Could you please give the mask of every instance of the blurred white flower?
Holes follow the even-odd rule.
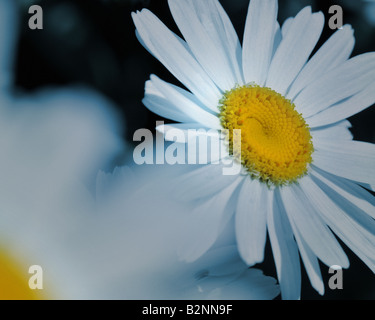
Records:
[[[18,271],[7,282],[11,286],[0,293],[0,297],[7,297],[8,289],[17,289],[29,299],[31,291],[26,286],[22,287],[13,280],[23,272],[24,278],[30,265],[41,265],[44,273],[44,287],[35,298],[52,299],[235,299],[271,299],[280,294],[275,279],[264,276],[260,270],[249,269],[239,257],[232,232],[224,233],[214,247],[193,264],[188,264],[179,260],[176,251],[186,219],[189,215],[191,208],[171,201],[163,184],[155,182],[167,173],[154,169],[144,172],[137,167],[134,172],[127,168],[115,169],[113,174],[99,173],[97,181],[97,204],[85,190],[77,185],[70,195],[55,202],[43,211],[31,211],[21,210],[11,215],[0,215],[0,235],[6,251],[0,251],[0,261],[7,263],[12,262],[13,269]],[[28,279],[23,279],[25,285]]]
[[[18,16],[14,0],[0,0],[0,150],[0,223],[2,231],[0,235],[0,270],[4,271],[1,266],[6,266],[5,251],[12,255],[15,251],[9,251],[12,246],[17,247],[22,241],[22,236],[39,233],[38,228],[46,228],[52,237],[56,231],[47,227],[45,223],[52,217],[45,213],[59,212],[59,204],[63,208],[71,202],[71,197],[78,197],[77,190],[84,190],[83,184],[95,179],[98,170],[107,166],[124,147],[120,134],[120,124],[114,112],[114,106],[106,99],[99,94],[87,88],[67,88],[61,89],[47,88],[29,95],[17,93],[13,85],[15,46],[17,39],[17,26]],[[0,295],[9,293],[2,282],[7,277],[0,279]],[[33,223],[26,225],[25,215],[37,225],[33,230]],[[42,250],[39,246],[31,249]],[[23,226],[31,228],[23,230]],[[25,253],[18,258],[23,259]],[[58,215],[53,218],[57,221]],[[44,241],[49,241],[47,236]]]

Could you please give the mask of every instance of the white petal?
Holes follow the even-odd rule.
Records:
[[[276,24],[276,29],[274,39],[274,43],[273,47],[272,58],[273,58],[282,40],[282,34],[280,26],[278,22]]]
[[[319,144],[320,141],[331,140],[352,140],[353,136],[349,129],[352,125],[347,121],[345,120],[330,126],[322,127],[316,129],[312,129],[310,132],[312,136],[314,145]]]
[[[314,145],[315,151],[313,155],[313,164],[318,167],[330,173],[352,180],[364,183],[373,184],[375,183],[375,145],[370,143],[355,141],[348,141],[340,140],[334,141],[330,140],[322,141],[320,139],[318,144]]]
[[[241,60],[241,46],[235,30],[229,18],[217,0],[169,0],[168,3],[174,19],[181,32],[188,44],[193,54],[220,89],[224,91],[232,89],[237,83],[242,84],[243,80],[240,66]]]
[[[355,40],[353,34],[353,30],[350,25],[346,25],[340,30],[338,30],[332,35],[309,61],[302,70],[291,87],[287,95],[287,98],[293,100],[299,92],[311,83],[318,79],[323,74],[339,65],[348,59],[354,47]]]
[[[319,169],[314,167],[312,175],[316,177],[348,201],[349,201],[359,209],[364,212],[372,218],[375,219],[375,197],[370,193],[355,183],[349,180],[343,179],[323,171]],[[373,222],[367,222],[362,224],[370,228]],[[375,228],[373,228],[368,230],[375,234]],[[372,221],[370,218],[368,221]]]
[[[322,277],[318,260],[316,256],[307,244],[294,224],[292,224],[293,230],[303,262],[308,276],[311,283],[313,287],[319,294],[324,295],[324,285]]]
[[[240,258],[238,254],[237,246],[233,245],[228,245],[226,246],[217,248],[209,250],[209,251],[195,262],[195,264],[199,265],[202,271],[205,271],[211,276],[217,277],[222,276],[234,274],[243,270],[247,267]]]
[[[322,13],[311,14],[311,7],[306,7],[294,18],[285,37],[282,40],[272,60],[266,85],[284,96],[287,90],[298,74],[308,59],[319,38],[323,28],[324,21],[324,17]]]
[[[163,96],[159,90],[157,90],[151,81],[147,81],[145,87],[145,97],[142,101],[145,106],[152,112],[167,119],[170,119],[179,122],[194,122],[194,120],[187,115],[174,104],[164,96]]]
[[[269,277],[265,277],[260,269],[249,268],[235,281],[231,283],[225,288],[225,292],[236,294],[237,295],[232,297],[235,299],[257,299],[261,300],[266,299],[272,299],[277,296],[280,292],[279,288],[276,284],[275,278]],[[252,284],[251,289],[249,284]]]
[[[372,81],[365,89],[351,97],[328,108],[321,112],[314,115],[306,120],[310,127],[324,126],[325,125],[337,122],[350,117],[373,105],[375,101],[375,83]]]
[[[288,17],[290,18],[287,18],[284,22],[282,26],[281,33],[282,31],[282,37],[285,38],[291,26],[294,19],[293,17]]]
[[[230,185],[238,178],[235,176],[222,176],[222,165],[206,165],[198,169],[193,170],[177,178],[176,179],[179,186],[172,195],[176,198],[181,199],[190,199],[187,201],[193,201],[210,197],[214,197],[218,193],[220,192],[229,185]]]
[[[235,275],[216,277],[212,277],[208,276],[196,282],[196,285],[201,295],[197,296],[197,300],[245,300],[267,300],[275,298],[279,294],[279,290],[274,278],[264,276],[260,270],[256,269],[244,269],[243,271]],[[193,295],[187,295],[188,297]]]
[[[217,282],[218,280],[223,284],[219,289],[217,284],[216,289],[211,292],[208,298],[210,300],[224,299],[228,300],[265,300],[272,299],[279,294],[279,290],[274,278],[264,276],[260,270],[251,268],[246,270],[236,277],[216,278],[208,278],[209,280]]]
[[[298,229],[301,235],[311,249],[323,263],[329,266],[335,265],[339,265],[343,267],[348,267],[349,263],[347,257],[334,236],[320,217],[313,206],[309,205],[307,200],[307,196],[304,191],[298,186],[292,185],[280,189],[280,193],[283,201],[284,206],[290,221],[292,221]],[[299,179],[301,184],[303,179]]]
[[[245,81],[247,83],[254,82],[261,86],[263,86],[266,80],[267,75],[273,52],[275,36],[275,31],[277,27],[277,18],[278,4],[276,0],[251,0],[249,7],[244,34],[243,47],[243,66]]]
[[[266,240],[267,198],[269,191],[266,186],[258,181],[247,178],[242,186],[239,196],[236,212],[235,219],[236,235],[237,239],[238,249],[243,260],[250,266],[263,261],[264,257],[264,249]]]
[[[292,230],[279,195],[277,191],[273,195],[269,197],[268,206],[267,225],[278,277],[280,285],[282,298],[286,300],[300,299],[301,283],[301,274],[299,257],[297,245],[294,239]]]
[[[132,14],[133,20],[140,38],[148,50],[180,81],[204,104],[212,110],[217,111],[218,102],[221,96],[221,93],[193,56],[183,41],[173,33],[154,15],[149,10],[145,9],[140,12]]]
[[[329,226],[346,244],[350,248],[371,268],[375,271],[375,264],[374,235],[365,230],[366,227],[361,225],[366,220],[357,219],[359,218],[354,216],[361,213],[360,212],[351,211],[351,208],[347,207],[343,209],[339,207],[344,203],[345,199],[341,197],[332,189],[325,184],[327,180],[320,175],[314,172],[312,178],[314,179],[306,178],[301,184],[301,188],[303,188],[311,203],[316,209]],[[373,220],[371,225],[374,225]]]
[[[223,228],[230,219],[234,211],[233,209],[234,203],[237,198],[235,192],[242,180],[242,178],[238,178],[230,185],[216,195],[210,198],[201,205],[196,207],[190,216],[189,224],[186,225],[185,244],[180,247],[179,252],[180,259],[190,262],[194,261],[203,255],[215,242]]]
[[[375,76],[375,53],[367,53],[355,57],[341,64],[341,65],[326,73],[308,86],[298,95],[294,101],[297,110],[306,118],[312,116],[345,99],[360,92],[370,84],[373,84]]]
[[[180,119],[186,119],[180,122],[197,122],[208,128],[221,129],[221,126],[219,118],[211,113],[203,109],[204,108],[196,98],[190,93],[178,87],[163,81],[155,76],[151,76],[150,82],[146,83],[146,91],[145,96],[147,100],[152,100],[155,95],[155,91],[167,101],[166,105],[163,109],[159,109],[159,111],[165,111],[164,114],[168,115],[166,108],[170,109],[173,108],[181,115]],[[150,84],[151,86],[151,94],[150,91]]]

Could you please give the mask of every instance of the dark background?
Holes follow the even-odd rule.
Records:
[[[18,0],[22,16],[20,23],[20,33],[16,63],[16,85],[19,90],[30,92],[46,86],[59,86],[81,84],[89,85],[105,95],[115,103],[126,124],[124,138],[131,143],[134,131],[140,128],[154,129],[157,116],[149,112],[142,104],[145,81],[149,79],[149,75],[153,73],[170,82],[177,83],[173,76],[139,44],[135,36],[135,30],[130,13],[145,7],[152,11],[174,31],[179,33],[170,13],[166,0],[37,0],[33,1]],[[279,22],[281,23],[288,17],[294,15],[306,5],[311,5],[314,11],[322,11],[326,16],[326,25],[318,47],[334,32],[328,28],[328,10],[331,5],[338,4],[344,9],[344,24],[349,23],[355,29],[356,44],[353,55],[375,50],[375,26],[365,16],[365,3],[360,0],[338,0],[334,1],[320,0],[279,0]],[[322,272],[326,286],[326,294],[322,297],[314,291],[310,285],[305,273],[303,274],[302,291],[302,299],[375,299],[375,277],[365,265],[343,245],[351,261],[351,267],[344,271],[344,289],[332,291],[328,287],[328,268],[322,265]],[[375,142],[375,108],[370,108],[349,119],[353,126],[352,131],[356,140]],[[221,0],[222,4],[228,13],[241,40],[247,12],[248,0]],[[36,3],[44,9],[44,30],[30,30],[28,26],[28,7]],[[268,245],[265,263],[259,266],[269,275],[276,276],[271,252]]]

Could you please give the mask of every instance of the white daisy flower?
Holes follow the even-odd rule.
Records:
[[[375,272],[375,199],[363,186],[371,190],[375,184],[375,148],[373,144],[353,140],[347,118],[372,105],[375,100],[375,53],[367,53],[349,59],[355,43],[352,27],[347,25],[334,33],[314,55],[310,56],[320,37],[324,24],[324,15],[320,12],[313,14],[310,7],[303,8],[296,16],[285,21],[280,29],[277,19],[278,5],[277,0],[251,0],[248,12],[242,46],[227,15],[217,0],[168,0],[171,13],[185,40],[170,31],[156,16],[146,9],[132,15],[140,42],[190,91],[182,89],[153,76],[146,84],[144,103],[147,108],[161,116],[181,123],[167,125],[179,129],[241,129],[241,158],[231,157],[240,161],[243,169],[242,174],[233,177],[223,176],[220,166],[210,165],[186,175],[180,186],[185,197],[209,198],[190,218],[195,224],[194,236],[181,252],[186,261],[194,261],[210,248],[234,212],[237,244],[242,259],[250,266],[263,261],[267,232],[270,239],[283,299],[295,299],[300,297],[301,278],[299,256],[300,254],[312,285],[321,295],[325,291],[318,260],[329,266],[337,265],[347,269],[349,260],[336,238],[335,234]]]

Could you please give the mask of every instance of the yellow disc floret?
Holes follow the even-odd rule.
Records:
[[[249,84],[244,86],[235,88],[225,93],[223,98],[220,102],[220,117],[223,128],[229,130],[229,144],[231,154],[238,158],[252,177],[268,184],[277,186],[291,184],[307,173],[308,166],[312,161],[313,146],[309,128],[302,116],[296,110],[291,101],[269,88]],[[240,128],[241,139],[240,153],[233,152],[239,148],[234,145],[237,139],[233,139],[233,132],[237,132]]]

